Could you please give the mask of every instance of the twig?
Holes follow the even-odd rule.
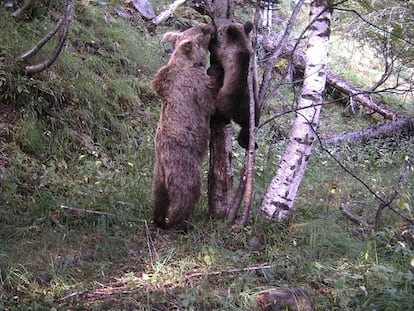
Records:
[[[399,177],[399,179],[396,190],[390,195],[389,199],[385,202],[381,202],[381,203],[377,210],[375,220],[374,228],[377,229],[379,228],[381,220],[382,212],[385,207],[389,207],[392,211],[399,213],[391,207],[391,203],[395,200],[398,195],[400,190],[402,189],[404,180],[408,173],[411,166],[412,161],[410,157],[408,157],[405,164],[404,168],[401,173]]]
[[[87,290],[83,291],[80,291],[74,292],[63,297],[56,300],[58,302],[63,302],[70,299],[71,298],[82,295],[88,292]]]
[[[79,214],[87,214],[101,216],[106,216],[117,217],[117,215],[110,213],[98,211],[91,210],[73,207],[67,206],[62,204],[60,207],[62,209],[66,210]]]
[[[203,272],[193,273],[185,276],[185,279],[188,279],[196,277],[205,276],[213,276],[229,274],[241,273],[255,271],[265,269],[269,269],[275,267],[275,265],[264,265],[262,266],[256,266],[238,269],[232,269],[219,271],[207,272]]]
[[[147,241],[148,250],[151,261],[152,262],[160,261],[159,260],[159,256],[156,249],[155,244],[150,233],[147,222],[145,222],[145,229]]]

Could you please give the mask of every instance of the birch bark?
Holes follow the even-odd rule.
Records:
[[[328,47],[330,31],[331,10],[329,6],[329,0],[312,0],[310,7],[310,16],[309,37],[306,49],[306,65],[303,86],[301,95],[298,101],[298,108],[291,132],[289,141],[278,169],[272,181],[262,202],[259,213],[261,217],[271,219],[276,219],[278,223],[285,223],[290,221],[293,216],[293,204],[300,184],[303,177],[312,148],[312,144],[315,138],[315,131],[319,121],[319,117],[322,105],[322,95],[325,89],[327,64],[328,58]]]

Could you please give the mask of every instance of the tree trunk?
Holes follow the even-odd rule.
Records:
[[[231,159],[232,155],[231,128],[231,124],[227,124],[224,128],[212,125],[210,129],[210,162],[208,178],[208,192],[209,212],[212,217],[216,219],[225,219],[233,198],[233,183],[232,164]]]
[[[293,203],[306,168],[307,163],[312,149],[312,144],[315,138],[315,133],[318,123],[323,100],[322,95],[325,89],[326,77],[326,69],[328,58],[328,45],[330,30],[331,11],[328,0],[313,0],[310,6],[310,19],[309,36],[306,54],[306,65],[302,93],[298,101],[298,108],[288,144],[276,174],[272,181],[262,202],[260,213],[261,217],[270,219],[276,218],[279,223],[287,223],[293,216]]]
[[[212,117],[210,131],[210,164],[208,178],[208,190],[209,212],[214,219],[225,219],[233,199],[233,188],[232,157],[232,128],[230,123],[224,127],[217,126]],[[231,22],[229,15],[231,16],[231,11],[230,0],[219,1],[215,0],[208,1],[210,11],[217,29]]]

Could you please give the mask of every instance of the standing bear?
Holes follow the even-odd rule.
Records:
[[[210,24],[205,26],[195,26],[181,33],[171,32],[165,34],[163,39],[173,44],[174,50],[169,62],[158,71],[152,83],[153,88],[162,100],[162,109],[156,133],[155,143],[156,161],[154,172],[154,191],[153,195],[154,219],[155,225],[162,228],[170,228],[187,231],[187,222],[198,201],[200,194],[200,185],[201,163],[207,151],[209,136],[210,117],[214,111],[215,86],[213,78],[206,74],[207,57],[209,44],[216,30],[214,25]]]
[[[217,80],[217,88],[219,89],[216,101],[216,110],[212,120],[213,126],[223,126],[232,120],[241,126],[241,129],[238,136],[238,143],[247,150],[249,142],[249,120],[250,116],[249,107],[250,99],[248,85],[248,74],[249,70],[250,56],[253,52],[251,40],[249,34],[254,26],[250,21],[243,24],[239,23],[233,23],[226,25],[219,29],[209,48],[211,53],[210,62],[211,66],[208,70],[208,74]],[[256,99],[255,101],[255,125],[258,126],[260,115],[260,110]]]

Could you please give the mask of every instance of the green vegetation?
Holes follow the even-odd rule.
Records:
[[[49,70],[32,77],[25,76],[18,70],[17,55],[32,45],[51,25],[49,14],[57,13],[39,5],[32,20],[16,23],[4,8],[0,7],[0,28],[9,30],[0,36],[0,221],[0,310],[256,310],[255,296],[271,289],[301,287],[309,291],[316,310],[410,310],[414,304],[414,227],[406,225],[399,216],[386,208],[379,231],[361,231],[341,215],[338,206],[347,201],[352,212],[368,221],[374,219],[379,203],[365,187],[343,171],[325,151],[317,147],[312,156],[296,202],[296,218],[292,226],[283,230],[255,218],[256,211],[282,153],[287,138],[282,134],[277,137],[269,126],[263,128],[258,138],[256,189],[252,223],[244,228],[229,229],[223,223],[209,219],[205,193],[194,216],[191,230],[187,236],[155,229],[151,224],[151,190],[154,159],[153,140],[161,103],[149,87],[150,78],[167,59],[159,35],[150,35],[139,21],[122,19],[116,15],[112,7],[102,7],[82,0],[78,6],[67,47]],[[396,187],[407,156],[414,154],[414,138],[391,138],[358,145],[334,147],[330,151],[381,196],[389,196]],[[372,123],[369,119],[357,116],[342,116],[342,107],[330,105],[324,108],[321,131],[331,133],[345,132]],[[406,181],[393,207],[407,217],[413,217],[414,183]],[[289,133],[289,115],[274,122],[280,133]],[[235,149],[235,171],[244,157],[241,149]],[[255,236],[263,240],[263,247],[252,248],[249,242]],[[66,206],[101,213],[91,214],[62,208]],[[280,110],[283,104],[272,103],[268,113]]]

